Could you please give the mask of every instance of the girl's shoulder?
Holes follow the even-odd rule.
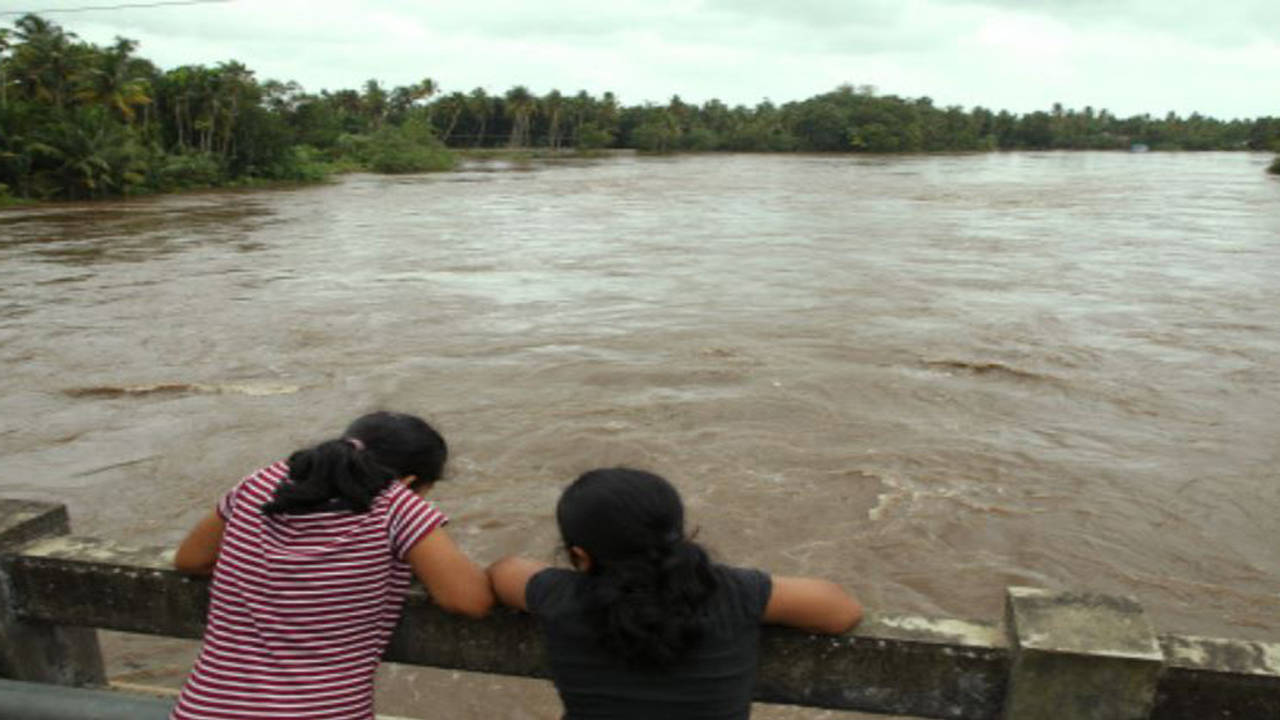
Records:
[[[539,615],[552,615],[569,612],[575,612],[580,609],[581,597],[579,589],[588,579],[584,574],[567,568],[548,567],[539,571],[530,578],[525,589],[526,602],[530,611]]]
[[[373,501],[371,509],[385,514],[396,515],[406,513],[416,514],[422,512],[428,512],[436,510],[435,505],[401,482],[393,481],[380,491]]]
[[[272,488],[277,486],[288,479],[290,470],[287,460],[279,460],[257,470],[245,478],[245,481]]]
[[[280,460],[257,470],[245,476],[220,499],[216,508],[224,520],[229,520],[237,508],[249,508],[256,509],[273,498],[276,488],[289,477],[289,467],[286,461]]]
[[[733,614],[755,621],[762,617],[772,591],[772,580],[769,574],[758,569],[716,564],[712,564],[712,571],[717,583],[717,594],[721,606]]]

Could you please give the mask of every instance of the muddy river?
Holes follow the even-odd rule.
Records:
[[[1280,641],[1280,178],[1265,175],[1268,154],[1023,153],[916,157],[722,155],[474,165],[454,173],[411,177],[347,176],[330,185],[270,191],[206,193],[0,212],[0,494],[68,503],[74,530],[140,544],[172,544],[238,477],[304,444],[334,435],[356,414],[380,407],[420,413],[444,432],[454,450],[448,480],[433,491],[464,548],[482,562],[513,551],[554,557],[553,504],[561,487],[584,469],[619,463],[665,473],[683,491],[700,538],[722,559],[783,573],[828,575],[852,588],[871,609],[996,619],[1008,584],[1137,595],[1160,630]],[[117,675],[182,676],[187,651],[159,641],[107,635]],[[390,669],[383,709],[410,714],[422,695]],[[518,681],[437,673],[428,686],[516,687]],[[542,698],[511,717],[553,717],[554,699]]]

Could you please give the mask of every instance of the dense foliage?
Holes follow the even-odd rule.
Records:
[[[455,160],[448,148],[634,149],[645,151],[965,152],[1016,149],[1128,149],[1138,144],[1154,150],[1280,150],[1280,118],[1223,121],[1199,115],[1119,118],[1104,110],[1062,108],[1019,115],[980,108],[936,107],[930,99],[879,95],[869,86],[846,86],[800,102],[731,107],[715,99],[696,106],[673,96],[666,105],[622,106],[613,94],[536,95],[520,85],[498,96],[481,89],[438,96],[431,80],[388,90],[372,79],[359,89],[307,93],[294,82],[259,81],[250,69],[235,61],[162,70],[134,54],[136,42],[120,38],[108,47],[96,46],[39,17],[30,14],[0,33],[0,197],[77,199],[261,181],[308,181],[345,168],[404,173],[448,169]]]
[[[374,81],[358,101],[354,119],[342,105],[349,93],[325,96],[322,104],[333,127],[300,121],[288,100],[294,89],[276,82],[259,82],[244,64],[229,60],[214,67],[190,65],[164,71],[134,54],[136,43],[119,37],[109,48],[96,46],[35,15],[26,15],[10,30],[0,30],[0,198],[78,199],[262,181],[305,181],[323,178],[335,167],[367,167],[389,172],[408,172],[451,167],[453,157],[431,133],[423,105],[435,87],[430,82],[386,94]],[[385,122],[394,110],[396,123]]]
[[[584,92],[569,97],[553,91],[540,98],[519,86],[500,96],[477,89],[468,94],[453,92],[432,102],[432,122],[442,140],[452,147],[532,146],[537,147],[622,147],[654,152],[676,151],[939,152],[1071,149],[1126,150],[1138,144],[1153,150],[1280,150],[1280,118],[1223,121],[1196,114],[1183,118],[1171,112],[1162,119],[1144,115],[1123,118],[1088,106],[1079,112],[1055,104],[1051,110],[1018,115],[984,108],[936,107],[929,98],[912,99],[878,94],[870,86],[844,86],[810,99],[778,105],[765,101],[753,107],[727,105],[715,99],[696,106],[674,97],[665,105],[621,106],[611,92],[598,99]]]

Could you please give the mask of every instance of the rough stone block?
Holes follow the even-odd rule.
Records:
[[[37,539],[69,533],[69,522],[65,505],[23,500],[0,500],[0,552],[6,552]]]
[[[1030,588],[1010,587],[1007,593],[1006,618],[1014,651],[1004,720],[1146,720],[1152,710],[1157,683],[1163,667],[1163,655],[1152,627],[1139,603],[1131,598],[1085,593],[1062,593]]]

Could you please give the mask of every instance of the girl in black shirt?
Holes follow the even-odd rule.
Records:
[[[569,720],[593,718],[681,719],[685,718],[748,718],[757,662],[760,623],[773,623],[833,634],[850,630],[862,617],[859,603],[838,585],[819,579],[770,576],[762,572],[713,564],[704,550],[685,535],[682,503],[676,490],[663,478],[644,471],[616,468],[586,472],[565,490],[556,507],[557,523],[574,570],[555,568],[522,557],[506,557],[487,570],[498,598],[505,604],[534,613],[544,633],[553,677]]]

